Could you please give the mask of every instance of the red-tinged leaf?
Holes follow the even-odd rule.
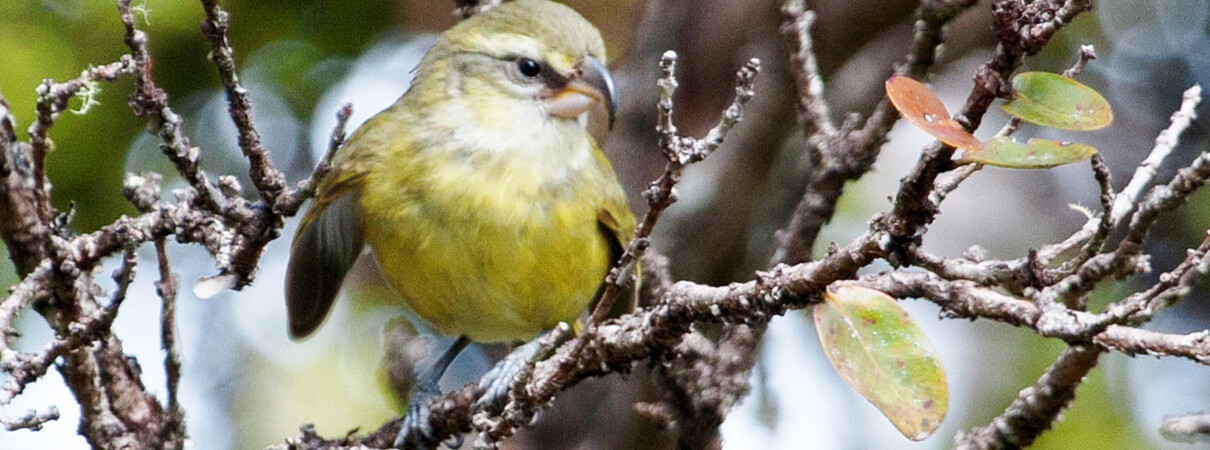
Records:
[[[959,160],[959,164],[975,163],[1010,168],[1033,169],[1048,168],[1071,163],[1087,161],[1098,152],[1094,147],[1082,144],[1059,142],[1045,139],[1031,138],[1024,144],[1018,143],[1008,137],[998,137],[985,142],[983,148],[977,151],[966,151]]]
[[[1098,92],[1070,78],[1057,74],[1045,72],[1025,72],[1013,77],[1014,98],[1001,107],[1009,114],[1035,124],[1059,129],[1072,130],[1095,130],[1109,125],[1113,119],[1112,107]]]
[[[845,381],[878,409],[908,438],[917,441],[926,438],[939,426],[947,411],[948,391],[945,375],[939,359],[922,331],[893,298],[879,291],[855,286],[847,286],[825,294],[824,302],[814,306],[814,318],[824,352],[833,366]]]
[[[888,98],[904,118],[945,144],[964,149],[979,149],[982,143],[959,124],[951,119],[949,113],[942,102],[928,87],[913,79],[902,76],[893,76],[886,81],[885,86]]]

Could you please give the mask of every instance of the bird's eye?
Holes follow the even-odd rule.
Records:
[[[534,77],[540,74],[541,68],[539,63],[529,58],[520,58],[517,62],[518,69],[521,74],[527,77]]]

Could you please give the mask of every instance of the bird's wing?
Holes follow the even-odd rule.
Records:
[[[610,267],[618,261],[635,235],[635,222],[632,214],[623,197],[619,195],[604,204],[598,212],[598,227],[608,243],[610,250]],[[639,282],[640,268],[636,262],[636,279],[634,284],[636,289],[633,293],[620,296],[609,312],[608,317],[615,317],[634,311],[637,301],[637,289]],[[598,289],[589,309],[590,312],[595,309],[596,304],[603,292],[603,284],[602,289]]]
[[[620,259],[626,247],[635,234],[635,226],[633,216],[624,202],[607,202],[598,212],[598,225],[610,248],[610,260],[611,264]]]
[[[317,329],[331,309],[343,279],[363,250],[364,226],[358,207],[359,197],[356,187],[360,182],[361,174],[350,170],[341,170],[338,165],[320,184],[319,193],[301,223],[294,239],[286,276],[286,295],[290,334],[295,339],[306,337]]]

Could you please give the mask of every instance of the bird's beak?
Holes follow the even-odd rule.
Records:
[[[566,118],[575,118],[589,109],[598,102],[604,102],[608,109],[610,129],[614,123],[617,107],[616,92],[614,83],[611,75],[607,68],[596,58],[588,56],[577,67],[578,73],[571,78],[562,90],[553,93],[544,100],[549,112],[554,115]]]

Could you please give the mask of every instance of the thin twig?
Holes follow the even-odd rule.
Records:
[[[149,52],[147,46],[147,35],[136,27],[134,16],[130,9],[130,0],[116,0],[122,21],[126,29],[125,42],[131,51],[132,69],[135,73],[136,87],[130,96],[129,103],[135,115],[147,121],[163,141],[161,151],[168,156],[184,179],[198,194],[191,198],[199,205],[210,212],[219,212],[224,210],[226,203],[200,168],[200,150],[192,146],[183,132],[183,119],[168,106],[167,94],[156,85],[151,75]]]
[[[1098,346],[1120,352],[1129,355],[1145,355],[1157,357],[1177,357],[1189,359],[1205,365],[1210,366],[1210,331],[1205,330],[1198,332],[1180,335],[1160,332],[1118,325],[1110,325],[1104,332],[1094,336],[1093,343]]]
[[[227,95],[228,112],[238,131],[240,148],[250,164],[249,175],[262,200],[270,209],[274,208],[279,198],[287,189],[285,176],[269,162],[267,150],[263,148],[260,136],[251,120],[251,110],[252,104],[247,95],[247,91],[240,83],[233,57],[233,51],[228,42],[228,15],[219,5],[217,0],[201,0],[207,16],[201,24],[202,31],[211,44],[210,58],[218,70]]]
[[[824,136],[836,135],[837,129],[832,120],[827,101],[823,96],[824,87],[822,75],[817,64],[810,33],[815,19],[815,12],[808,9],[803,0],[787,0],[781,10],[786,19],[782,27],[782,33],[788,36],[793,48],[790,55],[791,71],[795,79],[799,99],[798,106],[799,122],[805,126],[809,126]],[[809,135],[813,130],[808,130]]]
[[[1202,90],[1200,85],[1194,85],[1184,92],[1182,102],[1178,110],[1172,115],[1169,127],[1159,133],[1155,140],[1155,145],[1146,159],[1140,163],[1131,179],[1125,188],[1116,196],[1112,213],[1113,223],[1120,223],[1134,208],[1144,188],[1149,185],[1157,174],[1159,169],[1178,144],[1181,135],[1192,123],[1196,118],[1196,108],[1200,102]]]
[[[1093,347],[1073,346],[1063,352],[1056,363],[1047,369],[1034,385],[1023,390],[1003,414],[993,419],[991,424],[958,434],[955,449],[987,449],[1018,448],[1030,445],[1041,433],[1049,429],[1074,398],[1076,389],[1087,374],[1094,367],[1103,350]]]
[[[1173,441],[1193,443],[1202,442],[1210,442],[1210,414],[1203,413],[1172,415],[1165,417],[1161,429],[1161,434],[1166,438]]]
[[[1024,289],[1032,285],[1034,281],[1028,272],[1028,263],[1025,258],[1007,261],[997,260],[987,261],[983,260],[982,248],[972,247],[963,258],[944,258],[926,251],[917,246],[911,248],[911,257],[913,264],[948,280],[964,280],[987,286],[998,286],[1016,295],[1023,295]]]
[[[1063,72],[1062,73],[1063,76],[1069,78],[1074,78],[1080,74],[1091,60],[1096,59],[1097,57],[1094,46],[1089,44],[1084,44],[1078,48],[1079,57],[1076,63],[1071,67]]]
[[[179,277],[171,271],[164,237],[154,240],[160,278],[155,284],[157,292],[162,301],[160,322],[161,332],[161,347],[165,353],[163,362],[166,375],[167,407],[164,412],[165,418],[161,438],[166,447],[178,447],[183,446],[186,434],[183,410],[179,401],[178,391],[181,374],[181,362],[176,340],[175,316],[176,298],[179,286]]]
[[[929,199],[933,204],[935,208],[939,208],[944,199],[963,182],[976,172],[982,169],[982,165],[978,164],[967,164],[956,168],[939,176],[938,177],[933,190],[929,193]]]
[[[1111,303],[1106,308],[1106,314],[1110,316],[1110,323],[1137,325],[1149,320],[1160,309],[1171,305],[1189,293],[1196,282],[1205,276],[1210,260],[1210,232],[1197,248],[1188,250],[1185,259],[1173,269],[1160,275],[1158,281],[1147,289],[1132,294],[1120,301]]]
[[[49,295],[49,290],[46,285],[54,269],[51,261],[45,260],[29,274],[24,277],[18,284],[10,288],[10,295],[0,302],[0,352],[11,347],[11,341],[17,334],[13,327],[13,323],[19,311],[28,306],[37,300],[45,298]]]
[[[0,413],[0,425],[3,425],[8,431],[12,431],[20,429],[28,429],[32,431],[40,431],[43,425],[48,422],[56,420],[60,417],[60,413],[57,407],[51,406],[45,412],[40,412],[33,410],[29,410],[24,414],[18,417],[13,418]]]
[[[352,104],[344,103],[338,109],[336,114],[337,122],[330,136],[327,150],[318,162],[312,174],[307,178],[300,182],[296,190],[286,192],[281,200],[276,204],[277,212],[285,216],[291,216],[295,214],[305,200],[315,195],[318,184],[330,170],[330,163],[335,154],[343,145],[347,136],[345,130],[348,120],[352,113]]]
[[[1093,234],[1085,244],[1079,257],[1072,261],[1073,267],[1081,265],[1100,251],[1102,247],[1117,223],[1110,212],[1114,210],[1114,197],[1111,173],[1100,155],[1096,154],[1091,158],[1090,163],[1094,173],[1094,178],[1097,182],[1100,189],[1101,217]]]
[[[132,247],[128,247],[123,257],[122,264],[114,273],[113,277],[117,285],[108,305],[89,316],[81,319],[68,335],[61,335],[46,345],[39,353],[23,354],[12,351],[7,342],[0,350],[0,364],[11,377],[0,389],[0,405],[6,405],[23,392],[25,386],[43,376],[57,358],[96,339],[100,331],[110,329],[119,309],[126,297],[127,291],[137,271],[137,256]],[[47,271],[34,271],[26,280],[45,280],[37,274],[45,273],[49,275],[49,265]],[[22,286],[18,285],[17,291],[23,291]],[[5,299],[6,305],[11,300]],[[23,279],[22,285],[28,283]]]
[[[605,281],[605,289],[593,312],[590,324],[600,323],[609,312],[625,285],[624,274],[628,273],[649,245],[649,237],[664,210],[677,200],[675,186],[679,181],[683,170],[687,165],[703,160],[721,146],[727,133],[743,118],[745,105],[754,95],[755,76],[760,72],[760,62],[756,59],[749,60],[737,73],[734,101],[724,111],[721,121],[701,139],[677,135],[672,119],[673,109],[672,95],[677,85],[675,75],[676,52],[668,51],[662,57],[660,63],[663,74],[659,82],[661,97],[658,104],[659,118],[657,122],[657,131],[660,135],[659,144],[668,160],[664,173],[643,192],[648,202],[649,210],[637,224],[635,237],[629,242],[624,253],[610,270]]]
[[[43,194],[45,198],[41,199],[44,206],[38,210],[44,220],[49,221],[53,207],[49,205],[50,188],[45,171],[45,160],[51,149],[51,144],[48,134],[49,129],[53,126],[60,113],[66,110],[69,100],[92,84],[101,81],[112,81],[129,72],[130,58],[122,58],[122,60],[98,67],[93,67],[83,71],[79,77],[64,83],[56,83],[48,78],[35,90],[38,95],[36,120],[29,127],[30,142],[33,149],[35,192]]]

